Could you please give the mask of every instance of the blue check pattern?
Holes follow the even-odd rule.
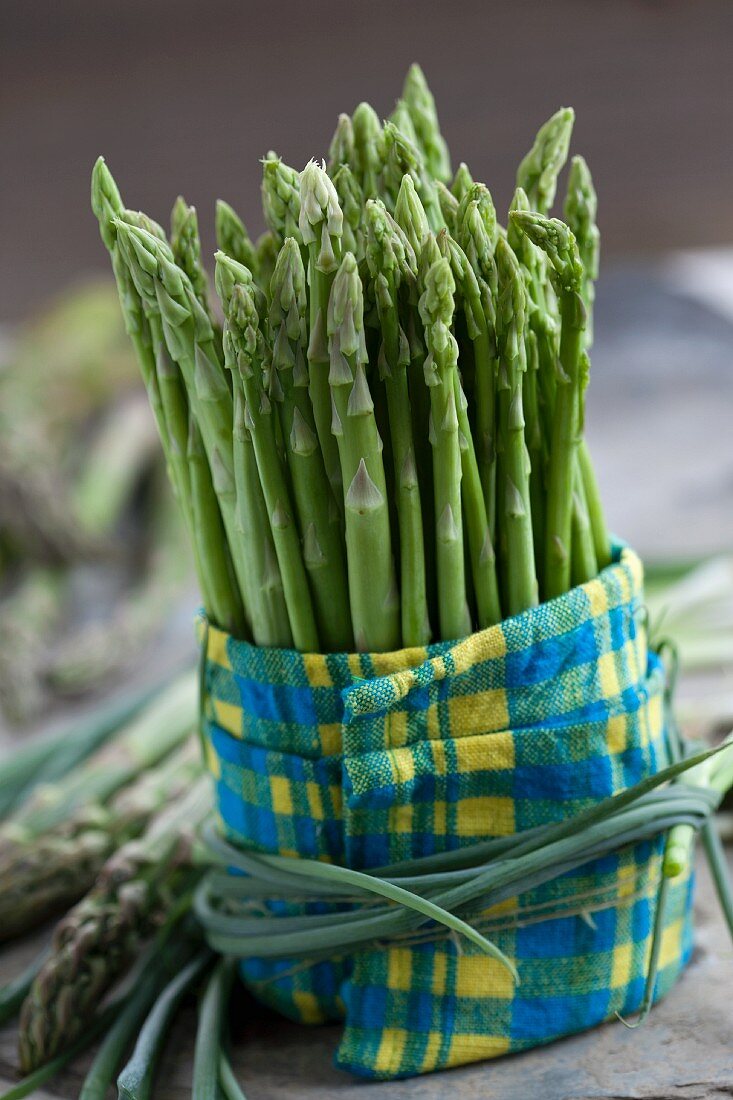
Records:
[[[664,717],[664,670],[648,647],[644,626],[641,562],[629,548],[618,548],[615,562],[593,581],[547,604],[463,640],[389,654],[315,655],[254,647],[209,628],[205,709],[208,761],[216,782],[220,824],[229,839],[249,849],[326,860],[364,870],[460,847],[489,837],[508,836],[567,817],[643,779],[668,764]],[[430,927],[410,939],[378,945],[348,958],[323,962],[243,960],[243,979],[260,999],[300,1022],[346,1021],[336,1064],[371,1079],[395,1079],[525,1049],[635,1011],[642,1000],[660,870],[661,839],[625,849],[470,917],[515,962],[520,985],[496,961]],[[674,883],[667,907],[656,996],[670,988],[690,954],[692,879],[684,875]],[[291,912],[294,905],[273,899],[267,906],[275,912]]]

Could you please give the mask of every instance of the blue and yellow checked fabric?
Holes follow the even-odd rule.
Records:
[[[660,661],[649,651],[642,618],[642,564],[630,549],[619,549],[616,562],[597,579],[565,596],[461,641],[383,655],[310,655],[256,648],[209,629],[206,711],[209,764],[216,779],[219,815],[227,838],[254,850],[328,860],[365,870],[556,822],[650,775],[668,763],[664,724],[664,674]],[[334,962],[243,960],[243,979],[260,999],[303,1023],[345,1018],[336,1064],[364,1077],[393,1079],[521,1050],[637,1010],[642,999],[660,869],[660,840],[621,851],[469,918],[514,960],[522,982],[516,987],[498,962],[433,928]],[[657,997],[671,986],[691,952],[691,880],[674,883],[662,944]],[[268,907],[286,913],[287,904],[273,900]]]

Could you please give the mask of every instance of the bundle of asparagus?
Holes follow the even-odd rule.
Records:
[[[268,229],[255,245],[230,205],[217,204],[216,286],[226,321],[221,331],[209,300],[194,209],[178,198],[173,210],[171,238],[147,216],[127,210],[102,158],[93,169],[92,204],[112,260],[125,319],[153,406],[171,480],[191,537],[206,611],[211,621],[242,639],[305,651],[383,651],[463,636],[555,596],[591,578],[610,561],[610,545],[591,463],[582,436],[598,246],[595,192],[583,158],[574,157],[568,179],[564,222],[549,216],[569,145],[574,112],[562,108],[543,126],[521,165],[506,229],[499,225],[490,192],[462,163],[452,180],[433,100],[419,67],[412,66],[395,109],[383,126],[369,104],[339,118],[326,166],[312,160],[300,174],[271,152],[263,162],[263,210]]]

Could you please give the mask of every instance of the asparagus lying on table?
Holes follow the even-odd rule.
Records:
[[[221,341],[208,291],[193,208],[177,200],[170,246],[158,225],[125,209],[113,179],[101,159],[93,172],[93,204],[118,282],[122,306],[156,416],[174,488],[193,540],[205,606],[211,622],[259,644],[329,652],[350,649],[382,651],[456,637],[494,624],[590,579],[610,561],[611,549],[593,469],[582,437],[598,247],[595,192],[585,162],[576,156],[570,169],[564,223],[550,217],[575,117],[564,107],[543,125],[520,167],[507,228],[499,226],[490,193],[462,162],[453,178],[433,99],[419,67],[412,66],[397,106],[383,126],[368,103],[339,118],[326,165],[311,161],[301,174],[270,152],[263,161],[262,199],[268,232],[253,246],[240,219],[226,203],[217,204],[217,287],[226,320]],[[180,461],[183,410],[189,416],[192,465]],[[206,507],[195,499],[197,484],[210,486]]]
[[[201,770],[197,745],[192,739],[157,766],[143,771],[135,781],[117,792],[107,805],[100,803],[84,805],[61,825],[41,834],[15,844],[0,862],[0,940],[12,938],[38,925],[51,914],[76,901],[92,884],[103,864],[122,844],[138,835],[158,810],[184,795]]]
[[[154,817],[142,838],[126,843],[105,865],[91,891],[56,927],[51,954],[35,979],[21,1011],[19,1044],[22,1069],[28,1072],[47,1061],[79,1035],[102,998],[137,954],[152,930],[162,922],[188,894],[197,876],[193,864],[195,832],[211,808],[210,782],[202,777],[189,790],[186,795]]]

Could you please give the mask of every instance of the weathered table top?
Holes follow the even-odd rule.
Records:
[[[729,415],[733,404],[733,325],[723,314],[733,303],[733,263],[726,278],[715,282],[730,294],[715,311],[689,297],[672,295],[661,276],[633,270],[613,273],[599,291],[593,381],[589,396],[589,435],[612,525],[644,554],[676,556],[733,548],[733,449]],[[701,868],[697,907],[696,952],[687,973],[640,1031],[628,1031],[618,1022],[526,1054],[405,1082],[375,1085],[356,1082],[332,1068],[331,1059],[338,1037],[338,1028],[303,1029],[274,1017],[250,1001],[243,1001],[236,1020],[235,1068],[249,1100],[349,1100],[367,1096],[427,1100],[453,1090],[457,1100],[522,1100],[539,1095],[545,1100],[645,1098],[649,1100],[710,1100],[733,1095],[733,949],[718,910],[706,870]],[[160,1100],[189,1096],[193,1018],[183,1016],[171,1041],[157,1091]],[[75,1097],[85,1063],[81,1062],[37,1097]],[[8,1029],[0,1033],[0,1087],[12,1081],[14,1070],[14,1033]],[[0,980],[20,970],[33,945],[26,944],[0,956]]]

